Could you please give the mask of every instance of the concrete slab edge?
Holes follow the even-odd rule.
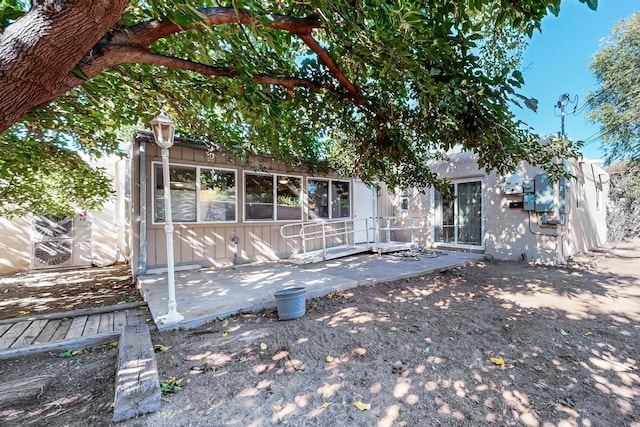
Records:
[[[354,280],[347,281],[331,288],[327,291],[315,292],[307,290],[306,297],[310,299],[315,298],[323,297],[334,292],[339,292],[358,287],[367,285],[371,285],[404,279],[450,270],[458,267],[462,267],[476,263],[480,259],[473,258],[449,265],[443,267],[430,268],[417,272],[410,272],[401,274],[395,277],[391,280],[378,280],[374,279]],[[216,320],[239,314],[274,308],[276,307],[275,299],[271,302],[258,303],[245,308],[234,309],[213,315],[205,316],[169,325],[160,323],[156,323],[157,329],[161,332],[170,331],[180,329],[194,329]],[[328,274],[333,277],[344,280],[341,276]]]

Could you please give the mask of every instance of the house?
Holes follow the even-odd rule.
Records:
[[[575,254],[592,249],[606,243],[606,202],[608,195],[608,174],[589,160],[568,159],[564,165],[576,178],[553,183],[541,168],[524,164],[505,177],[478,169],[477,158],[471,153],[453,153],[448,161],[433,162],[431,168],[450,182],[455,198],[446,198],[433,189],[390,190],[383,185],[373,189],[357,179],[330,174],[314,174],[265,156],[253,155],[245,162],[224,150],[213,150],[207,145],[177,138],[169,154],[175,268],[220,267],[249,262],[275,261],[285,259],[304,262],[366,250],[381,252],[412,247],[455,249],[483,253],[498,259],[535,261],[547,264],[562,264]],[[112,163],[118,197],[101,212],[91,214],[90,240],[92,261],[113,259],[116,247],[121,257],[130,261],[134,275],[149,274],[166,268],[167,261],[161,151],[148,132],[135,132],[128,159]],[[44,238],[34,232],[34,218],[22,218],[14,221],[0,219],[0,231],[6,236],[1,243],[0,273],[34,268],[35,249]],[[87,265],[86,231],[84,235],[85,250],[78,241],[71,246],[86,259],[74,258],[62,266]],[[83,217],[76,217],[73,230],[82,229]]]
[[[444,198],[435,190],[413,197],[410,212],[427,212],[427,224],[419,238],[419,243],[424,246],[479,251],[498,259],[534,261],[546,264],[563,264],[574,255],[588,251],[603,245],[607,240],[606,207],[609,188],[609,176],[603,169],[586,159],[570,159],[564,161],[564,166],[575,178],[552,183],[542,168],[524,164],[507,176],[501,176],[493,172],[488,174],[477,167],[477,158],[473,153],[452,153],[449,161],[434,162],[431,167],[439,176],[448,179],[456,199]]]
[[[124,207],[124,198],[116,197],[107,202],[100,212],[79,212],[72,217],[60,218],[30,215],[12,219],[0,217],[0,275],[29,271],[45,271],[62,269],[88,267],[94,265],[105,265],[128,259],[130,254],[126,242],[125,232],[127,226]],[[114,156],[99,160],[99,166],[104,167],[107,173],[112,179],[117,194],[124,194],[126,160]]]

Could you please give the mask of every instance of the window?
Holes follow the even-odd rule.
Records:
[[[201,168],[200,171],[200,186],[199,219],[201,222],[220,221],[236,221],[236,175],[234,171]]]
[[[482,246],[483,239],[482,234],[482,181],[451,183],[450,188],[454,197],[445,197],[438,191],[434,189],[434,241],[466,246]]]
[[[316,219],[329,218],[329,193],[328,191],[329,181],[308,180],[309,217],[311,219]]]
[[[169,169],[172,221],[177,222],[196,222],[196,168],[177,166],[172,165]],[[155,164],[154,213],[154,222],[165,222],[165,207],[163,177],[162,165]]]
[[[401,212],[406,213],[410,211],[411,198],[412,194],[411,190],[403,190],[401,194],[400,203],[400,208]]]
[[[277,181],[277,220],[302,220],[302,208],[301,199],[302,179],[298,177],[292,177],[279,175],[276,177]]]
[[[302,205],[301,201],[302,185],[302,178],[284,175],[266,175],[247,173],[245,175],[245,219],[249,221],[271,221],[275,220],[282,221],[297,221],[302,220]]]
[[[188,166],[169,165],[172,220],[176,222],[235,222],[237,214],[236,203],[237,196],[236,185],[236,171]],[[162,165],[154,162],[153,222],[160,223],[165,221],[165,211],[163,173]]]
[[[350,182],[345,181],[325,180],[310,180],[308,180],[309,214],[309,219],[332,219],[350,217]]]
[[[332,181],[331,184],[331,214],[332,218],[344,218],[350,216],[350,182]]]

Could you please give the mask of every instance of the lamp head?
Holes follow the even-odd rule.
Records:
[[[158,146],[163,149],[169,149],[174,144],[174,137],[175,125],[166,115],[163,110],[160,110],[158,115],[152,120],[150,122],[154,136],[155,141]]]

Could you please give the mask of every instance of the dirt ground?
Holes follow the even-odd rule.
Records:
[[[308,312],[300,319],[280,322],[273,311],[252,313],[210,323],[198,329],[151,334],[153,342],[166,347],[156,355],[162,381],[174,376],[183,387],[163,397],[161,411],[116,425],[121,426],[521,426],[640,426],[640,246],[627,246],[583,256],[562,269],[521,263],[484,261],[475,266],[353,290],[307,301]],[[5,384],[30,376],[49,375],[30,396],[17,399],[0,396],[0,425],[111,425],[116,350],[99,349],[67,360],[53,353],[0,362],[0,374]]]
[[[142,300],[131,275],[129,265],[120,264],[109,267],[93,268],[52,272],[44,271],[30,274],[24,273],[0,277],[0,319],[6,319],[80,309],[111,305]]]

